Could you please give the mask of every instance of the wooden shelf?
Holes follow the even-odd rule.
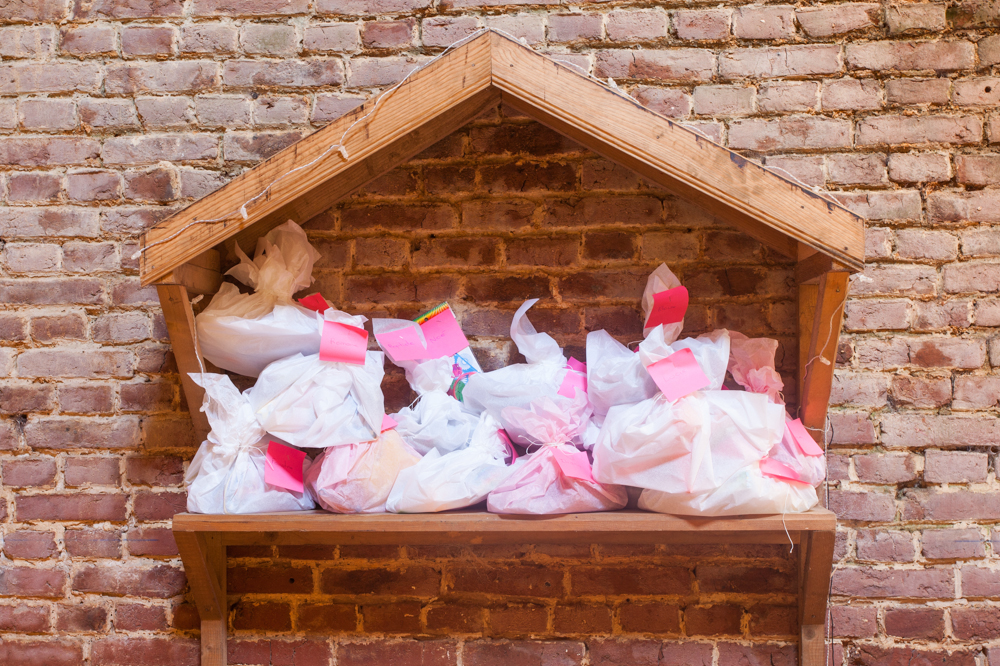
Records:
[[[825,662],[825,616],[832,565],[836,522],[835,514],[823,508],[800,514],[712,518],[691,518],[632,510],[551,516],[525,516],[499,515],[470,510],[430,514],[392,514],[340,515],[317,511],[246,515],[179,514],[174,517],[173,531],[202,620],[202,666],[223,666],[226,662],[226,545],[353,544],[388,544],[409,545],[450,544],[551,543],[787,543],[789,537],[796,546],[799,570],[800,666],[823,666]]]

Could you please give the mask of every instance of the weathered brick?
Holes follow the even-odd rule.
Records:
[[[56,473],[55,459],[50,457],[39,457],[35,458],[5,460],[2,466],[3,481],[4,485],[15,488],[20,487],[27,487],[50,486],[54,484]]]
[[[140,125],[133,100],[119,99],[84,99],[80,101],[79,111],[81,120],[85,128],[93,130],[128,129],[137,129]]]
[[[227,25],[207,23],[198,23],[181,27],[178,44],[178,52],[188,54],[192,53],[201,54],[221,54],[234,53],[237,49],[237,31],[234,27]]]
[[[102,157],[106,164],[119,164],[128,165],[154,163],[160,161],[181,162],[214,159],[218,154],[218,140],[215,136],[204,134],[188,134],[186,135],[146,135],[112,138],[105,141],[102,151]]]
[[[865,119],[859,122],[857,130],[857,145],[915,145],[933,143],[939,143],[955,145],[978,143],[982,134],[982,121],[974,116],[923,116],[919,117],[897,116],[879,116]]]
[[[943,559],[948,560],[980,558],[985,556],[985,548],[982,537],[979,531],[975,529],[939,529],[935,530],[924,530],[922,534],[922,554],[925,559]]]
[[[854,520],[870,522],[884,522],[891,521],[895,515],[895,507],[892,496],[884,493],[868,492],[858,492],[839,490],[830,490],[829,508],[835,512],[841,520]]]
[[[553,14],[548,16],[548,29],[547,34],[549,42],[571,42],[579,40],[591,40],[600,39],[602,34],[603,18],[600,14],[569,13],[571,14]],[[448,43],[455,41],[463,35],[456,31],[457,25],[453,27],[449,24],[450,29],[448,33],[442,32],[442,36],[454,37]],[[472,22],[462,24],[466,33],[474,29],[474,21],[471,17],[463,20]],[[427,33],[429,20],[424,21],[423,25],[425,46],[427,43]],[[437,46],[446,46],[447,44],[433,43]],[[450,18],[452,22],[457,21]]]
[[[888,158],[888,172],[890,180],[903,183],[927,183],[948,181],[952,177],[950,161],[947,156],[939,153],[891,153]]]
[[[806,34],[812,37],[827,37],[864,29],[874,26],[878,20],[879,5],[864,3],[849,3],[843,4],[817,7],[799,8],[795,9],[795,18]]]
[[[715,69],[715,57],[711,51],[699,49],[676,49],[667,51],[651,50],[634,51],[628,50],[613,50],[598,52],[595,67],[595,75],[602,78],[654,79],[659,80],[694,81],[704,81],[711,80]]]
[[[780,150],[849,147],[851,139],[851,125],[849,121],[825,118],[805,117],[789,117],[772,120],[753,119],[737,120],[730,124],[729,144],[732,149],[747,149],[767,152]]]
[[[615,10],[606,15],[606,27],[608,38],[613,41],[620,42],[653,40],[666,37],[668,22],[667,14],[659,10],[642,10],[638,11],[630,10]]]
[[[926,521],[995,520],[1000,516],[1000,493],[984,493],[960,490],[956,492],[946,492],[936,489],[907,489],[903,494],[902,519],[909,521],[922,520]]]
[[[868,43],[850,44],[846,46],[846,61],[850,69],[863,69],[881,72],[891,70],[901,71],[928,70],[943,72],[972,68],[975,60],[975,51],[973,43],[962,41],[905,42],[901,41],[877,41]]]
[[[767,6],[748,6],[735,8],[732,18],[732,35],[741,39],[775,39],[790,38],[795,34],[794,15],[794,8],[789,5],[769,5]]]
[[[100,149],[100,143],[92,139],[80,137],[58,136],[60,137],[26,137],[0,138],[0,164],[24,167],[71,165],[84,165],[98,157]]]
[[[930,31],[944,31],[947,25],[945,13],[946,6],[942,4],[925,3],[906,3],[908,4],[893,5],[886,7],[886,20],[890,34],[909,34]]]
[[[70,456],[65,459],[64,468],[64,477],[66,485],[72,487],[77,487],[91,484],[96,485],[119,485],[120,480],[119,461],[116,457],[102,456]]]
[[[831,605],[832,634],[839,637],[860,638],[866,638],[873,637],[877,630],[877,609],[870,606],[847,606]]]
[[[792,76],[811,76],[835,74],[843,71],[839,46],[817,45],[791,45],[791,46],[757,48],[741,48],[723,52],[720,56],[719,71],[724,79],[739,79],[747,77],[760,78],[776,78]]]
[[[944,637],[944,611],[940,609],[920,608],[890,608],[885,611],[884,620],[887,634],[902,638],[939,640]]]
[[[644,106],[662,115],[673,118],[683,118],[690,115],[692,108],[692,97],[684,91],[670,88],[658,88],[647,86],[638,86],[634,92],[635,98]]]
[[[950,451],[928,450],[925,454],[925,463],[924,480],[930,483],[959,483],[982,482],[986,481],[988,462],[987,453]]]
[[[994,190],[982,190],[966,192],[948,191],[942,191],[928,193],[928,214],[931,220],[946,222],[967,220],[974,222],[995,222],[1000,221],[1000,191]]]
[[[860,596],[873,598],[954,599],[954,572],[949,569],[901,570],[878,570],[867,567],[852,567],[836,570],[833,575],[832,594],[840,596]]]
[[[911,78],[891,80],[886,82],[886,99],[889,104],[909,107],[913,105],[942,105],[949,103],[951,91],[951,81],[946,78],[933,78],[929,79]]]

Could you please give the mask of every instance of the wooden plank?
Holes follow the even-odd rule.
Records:
[[[812,335],[812,328],[815,317],[815,309],[818,296],[818,284],[799,284],[798,291],[798,358],[797,369],[798,389],[797,394],[800,407],[804,389],[804,382]],[[801,415],[801,407],[798,414]]]
[[[822,253],[814,252],[807,258],[799,260],[796,266],[796,281],[800,284],[807,284],[817,282],[820,277],[825,273],[834,269],[834,262],[830,257]]]
[[[208,269],[190,262],[176,267],[172,272],[172,278],[173,282],[184,286],[189,294],[213,295],[220,289],[224,276],[217,270]]]
[[[429,121],[490,86],[490,34],[485,34],[470,41],[412,76],[391,95],[383,98],[376,112],[355,129],[345,142],[349,157],[346,161],[335,152],[315,165],[285,178],[271,188],[269,194],[247,209],[248,219],[234,212],[246,201],[292,169],[312,162],[338,141],[351,124],[372,109],[374,100],[269,158],[253,169],[243,173],[225,186],[174,215],[147,232],[143,238],[143,247],[147,247],[141,262],[142,284],[157,283],[173,269],[269,215],[389,146]],[[234,215],[221,223],[196,225],[181,231],[194,220],[216,218],[230,213]],[[150,247],[152,243],[169,238],[178,233],[172,240]]]
[[[258,238],[289,219],[301,224],[327,210],[343,198],[400,164],[405,162],[454,132],[487,110],[499,104],[501,97],[499,92],[491,87],[477,93],[407,134],[394,143],[373,154],[367,160],[352,165],[322,186],[314,189],[290,202],[278,210],[268,215],[252,226],[237,233],[232,240],[239,244],[248,254],[252,254]]]
[[[808,541],[801,566],[801,587],[799,595],[800,643],[800,665],[805,666],[824,666],[826,657],[825,640],[826,612],[832,571],[835,536],[835,530],[810,532],[807,536]]]
[[[266,539],[305,539],[304,543],[327,534],[353,535],[351,539],[366,538],[383,539],[389,533],[392,539],[401,542],[431,537],[448,542],[470,534],[474,538],[484,538],[490,534],[498,535],[510,542],[563,542],[567,540],[601,539],[616,535],[627,540],[641,534],[735,534],[743,532],[757,539],[766,538],[785,539],[785,527],[790,532],[834,529],[837,520],[831,511],[818,509],[805,513],[782,515],[710,518],[690,518],[631,510],[556,516],[511,516],[472,511],[449,512],[438,514],[412,514],[340,515],[321,512],[296,512],[277,514],[223,515],[179,514],[174,518],[174,531],[224,532],[229,544],[242,533],[252,536],[267,533],[281,535]]]
[[[861,270],[864,259],[864,227],[861,218],[709,141],[572,70],[535,53],[531,49],[498,34],[493,34],[493,83],[505,93],[504,101],[527,113],[598,152],[679,193],[757,237],[788,256],[796,258],[796,240],[835,258],[853,270]]]
[[[185,286],[177,284],[162,284],[157,286],[159,298],[189,411],[192,420],[196,441],[201,442],[206,438],[210,429],[207,417],[200,409],[204,398],[204,391],[190,378],[189,373],[202,373],[202,367],[199,361],[200,353],[196,344],[196,333],[194,315]]]
[[[830,272],[823,275],[817,288],[817,297],[812,326],[810,331],[808,351],[805,362],[800,364],[802,375],[802,390],[800,394],[800,413],[802,422],[817,441],[822,443],[826,421],[840,331],[848,287],[848,274],[844,272]]]

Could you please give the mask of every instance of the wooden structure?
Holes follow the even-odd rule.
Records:
[[[253,248],[257,239],[288,219],[301,223],[330,208],[335,202],[424,150],[501,102],[696,204],[795,261],[799,290],[799,392],[802,421],[822,441],[849,272],[860,270],[864,260],[864,228],[862,220],[845,209],[659,115],[626,96],[497,33],[485,30],[418,71],[390,94],[366,104],[233,179],[230,183],[149,230],[142,240],[141,283],[157,285],[196,434],[203,439],[209,428],[204,414],[197,410],[204,395],[187,374],[201,371],[190,295],[215,293],[221,283],[219,251],[227,241]],[[487,515],[360,517],[299,514],[294,517],[177,516],[174,527],[202,614],[205,665],[224,664],[224,572],[222,544],[256,542],[376,542],[389,537],[416,544],[421,539],[577,540],[695,538],[761,540],[776,532],[774,518],[691,522],[666,516],[630,514],[626,523],[616,514],[548,518],[544,529],[530,530],[539,524]],[[804,547],[803,590],[814,596],[825,592],[831,566],[833,515],[821,511],[788,518],[789,529]],[[803,605],[803,666],[822,665],[822,605],[816,596]]]
[[[786,543],[790,540],[797,546],[799,575],[800,661],[801,666],[823,666],[825,662],[824,626],[834,547],[836,516],[826,509],[815,509],[806,513],[777,516],[695,519],[629,510],[556,516],[506,516],[468,511],[428,514],[336,515],[319,511],[241,516],[181,514],[174,517],[173,531],[201,618],[202,666],[225,665],[228,610],[226,599],[226,545],[289,545],[293,544],[380,545],[570,543],[669,544]]]

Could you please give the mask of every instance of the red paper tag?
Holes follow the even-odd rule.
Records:
[[[672,402],[710,385],[710,381],[701,369],[691,349],[684,348],[645,368],[666,398]]]
[[[765,458],[760,461],[760,470],[763,475],[785,480],[800,481],[799,475],[786,465],[770,458]]]
[[[555,447],[552,451],[553,459],[565,476],[591,482],[595,482],[592,471],[592,468],[586,453],[582,451],[578,451],[571,453]]]
[[[799,418],[792,420],[786,420],[786,425],[784,437],[789,438],[795,443],[797,447],[804,455],[814,457],[823,455],[823,451],[807,431]]]
[[[324,321],[319,353],[320,359],[324,361],[339,362],[361,365],[365,364],[368,337],[368,333],[365,329],[337,322]]]
[[[315,311],[321,314],[325,312],[329,307],[329,305],[323,297],[318,292],[297,300],[301,305],[307,308]]]
[[[395,428],[398,424],[392,417],[385,413],[382,423],[381,428],[381,433],[391,429]]]
[[[650,328],[662,324],[670,324],[682,321],[688,307],[689,295],[687,288],[682,285],[674,288],[653,294],[653,305],[644,328]]]
[[[270,440],[266,453],[265,462],[265,483],[299,493],[303,493],[303,462],[306,456],[305,452],[275,442]]]

